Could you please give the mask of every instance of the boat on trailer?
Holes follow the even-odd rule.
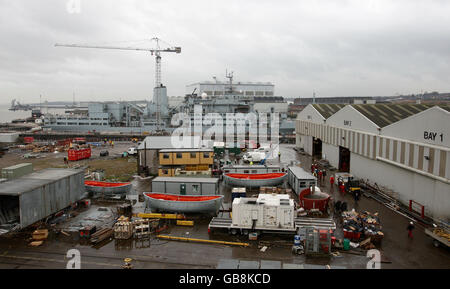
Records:
[[[86,191],[90,192],[103,194],[110,195],[117,195],[126,194],[130,192],[132,185],[131,183],[115,183],[111,182],[89,181],[85,181],[85,187]]]
[[[224,196],[217,196],[179,195],[172,194],[152,193],[143,193],[148,202],[148,206],[153,210],[165,212],[188,213],[217,213],[221,206]]]
[[[287,176],[287,173],[278,173],[256,174],[244,174],[228,173],[224,175],[224,179],[227,184],[232,186],[247,187],[259,187],[272,186],[276,186],[283,183]]]

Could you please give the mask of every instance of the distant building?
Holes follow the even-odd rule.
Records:
[[[172,96],[168,98],[168,103],[169,107],[175,108],[179,108],[183,103],[184,99],[184,97],[180,96]]]
[[[318,104],[373,104],[377,102],[375,98],[373,97],[316,97],[315,99],[313,98],[297,98],[294,100],[294,104],[297,105],[306,105],[315,103]]]
[[[255,112],[264,113],[276,113],[287,114],[288,109],[288,105],[286,101],[281,97],[254,97],[254,108]]]
[[[246,96],[273,97],[274,95],[274,84],[267,82],[233,82],[233,94],[238,95]],[[204,93],[211,97],[218,96],[223,96],[228,89],[229,91],[230,86],[229,82],[215,81],[203,81],[186,86],[186,95],[190,95],[194,92],[195,95],[200,96]]]
[[[289,118],[296,118],[299,112],[301,112],[305,107],[305,105],[297,105],[292,103],[288,105],[288,110],[287,114]]]

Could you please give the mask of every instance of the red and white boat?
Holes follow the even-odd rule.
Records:
[[[287,176],[287,173],[278,173],[256,174],[244,174],[232,173],[224,174],[224,179],[226,183],[232,186],[249,187],[257,187],[272,186],[276,186],[283,183]]]
[[[156,193],[144,193],[145,198],[148,200],[148,204],[151,209],[160,211],[165,212],[188,213],[217,213],[221,206],[223,200],[223,196],[197,196],[179,195]]]
[[[115,183],[111,182],[89,181],[85,181],[85,187],[86,191],[96,193],[100,193],[108,195],[113,195],[126,194],[130,192],[131,187],[131,183]]]

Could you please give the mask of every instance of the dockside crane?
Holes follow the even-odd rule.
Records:
[[[181,54],[181,47],[177,47],[161,48],[160,43],[163,41],[159,38],[155,37],[150,40],[156,42],[156,47],[154,48],[123,47],[111,46],[81,45],[83,44],[55,44],[55,47],[85,48],[101,49],[122,50],[143,51],[150,52],[152,56],[156,56],[155,82],[155,87],[158,88],[154,91],[158,94],[154,95],[154,99],[157,109],[156,114],[158,131],[161,120],[161,114],[160,93],[160,89],[159,89],[162,85],[162,73],[161,64],[162,60],[161,53],[167,52]]]

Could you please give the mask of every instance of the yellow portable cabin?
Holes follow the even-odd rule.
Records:
[[[213,149],[209,149],[203,148],[205,149],[167,149],[159,151],[159,164],[163,166],[166,165],[213,165],[214,153]]]

